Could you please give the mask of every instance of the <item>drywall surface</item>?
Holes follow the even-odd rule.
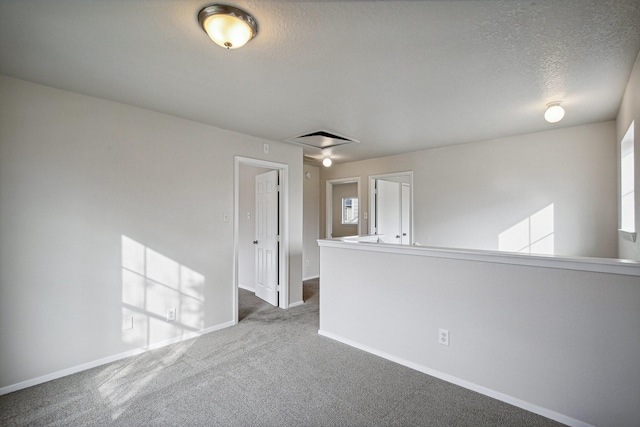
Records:
[[[233,255],[234,159],[236,155],[289,164],[290,301],[302,300],[302,150],[287,144],[259,139],[171,116],[0,76],[0,361],[0,388],[99,360],[233,322]],[[168,308],[177,308],[176,321],[166,322]],[[263,143],[270,143],[269,154],[263,154]],[[124,329],[131,316],[133,329]]]
[[[320,333],[367,350],[428,373],[572,425],[635,426],[640,418],[640,294],[640,276],[539,267],[456,258],[455,254],[439,254],[426,248],[404,247],[385,249],[376,244],[343,243],[337,247],[325,246],[321,240],[321,270]],[[449,330],[449,347],[438,343],[439,328]],[[533,262],[534,257],[524,256],[527,262]]]
[[[553,236],[556,255],[617,258],[617,243],[615,122],[599,123],[479,142],[439,149],[427,150],[401,155],[336,165],[321,170],[321,205],[325,205],[323,181],[360,175],[363,185],[368,186],[368,176],[396,172],[413,171],[414,241],[422,245],[493,250],[498,250],[500,235],[527,221],[552,205],[553,213]],[[364,211],[369,204],[369,188],[362,188],[360,205]],[[321,235],[324,235],[324,206],[321,207]],[[368,221],[363,219],[362,230],[370,230]]]
[[[617,120],[617,141],[618,163],[620,158],[620,143],[632,122],[634,123],[635,182],[635,221],[636,233],[640,231],[640,54],[634,66],[626,88],[620,108]],[[640,259],[640,240],[637,238],[635,243],[619,235],[618,242],[619,257],[629,259]],[[620,202],[618,199],[618,207]]]
[[[354,236],[358,234],[358,229],[357,224],[342,224],[342,199],[347,197],[352,198],[358,198],[358,183],[352,183],[334,184],[332,191],[333,200],[332,205],[333,216],[332,219],[332,237]]]
[[[319,167],[308,165],[304,165],[304,172],[305,176],[303,189],[304,193],[303,214],[303,221],[304,225],[303,230],[303,278],[306,279],[314,278],[319,276],[319,248],[317,242],[319,235],[319,217],[320,205],[319,196],[320,192],[319,183]],[[306,177],[309,173],[309,178]]]

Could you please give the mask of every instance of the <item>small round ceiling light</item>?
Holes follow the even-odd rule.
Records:
[[[231,6],[215,4],[203,8],[198,15],[198,21],[203,29],[215,43],[224,48],[229,49],[235,49],[243,46],[254,37],[255,37],[258,31],[258,26],[256,20],[248,13],[240,9]]]
[[[324,158],[322,162],[323,166],[328,167],[330,167],[332,165],[332,161],[331,158],[327,157],[328,158]]]
[[[564,116],[565,112],[563,108],[561,107],[560,102],[552,102],[547,105],[547,109],[544,114],[545,120],[550,123],[555,123],[561,121]]]

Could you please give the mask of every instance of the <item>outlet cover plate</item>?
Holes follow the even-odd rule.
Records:
[[[123,320],[123,330],[128,330],[133,329],[133,316],[125,316]]]
[[[439,335],[438,342],[443,345],[448,346],[449,346],[449,330],[444,329],[440,328],[439,331]]]

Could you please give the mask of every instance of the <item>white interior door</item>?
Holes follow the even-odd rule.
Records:
[[[381,235],[380,240],[386,243],[401,243],[401,184],[396,182],[391,182],[378,179],[376,182],[377,195],[376,193],[376,234]]]
[[[254,242],[256,248],[255,252],[256,284],[256,296],[275,306],[278,306],[278,278],[279,250],[278,209],[279,205],[278,194],[278,180],[279,172],[275,170],[259,175],[255,177],[256,199],[256,236]]]
[[[411,193],[410,189],[410,185],[406,183],[402,183],[401,203],[402,207],[401,218],[401,232],[402,230],[401,239],[401,244],[410,244],[410,216],[411,212],[410,205],[411,200],[410,197]]]

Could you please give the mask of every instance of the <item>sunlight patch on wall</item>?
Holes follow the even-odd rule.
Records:
[[[521,221],[498,235],[498,249],[502,251],[537,254],[554,254],[554,204],[550,205],[537,212]]]
[[[621,223],[620,228],[625,231],[630,232],[635,232],[635,170],[634,159],[635,155],[634,140],[634,122],[632,122],[621,142],[621,157],[620,172],[621,176],[620,195],[621,203],[620,212]]]
[[[204,293],[205,277],[201,274],[156,251],[128,237],[122,235],[122,307],[123,325],[122,341],[140,348],[162,341],[182,336],[189,332],[202,330],[204,326]],[[175,309],[175,320],[167,320],[170,309]],[[133,316],[133,322],[128,324],[131,320]]]

